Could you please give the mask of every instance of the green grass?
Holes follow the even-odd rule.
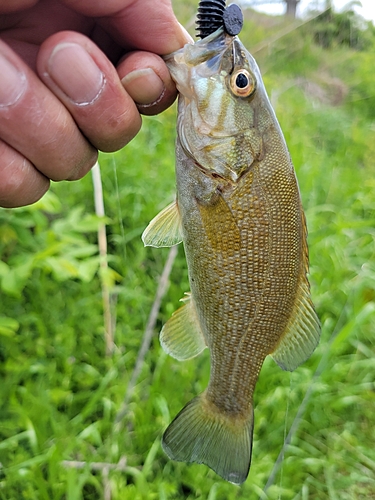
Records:
[[[112,500],[185,499],[353,500],[375,498],[375,339],[375,187],[373,107],[365,105],[373,100],[372,54],[340,48],[325,51],[306,42],[306,35],[297,30],[257,55],[296,168],[308,222],[312,293],[322,324],[322,341],[312,357],[292,374],[284,373],[270,360],[266,360],[256,390],[253,464],[247,482],[240,488],[226,483],[204,466],[175,463],[167,459],[160,447],[160,435],[180,407],[205,388],[209,373],[209,353],[181,364],[162,353],[156,332],[178,306],[178,300],[189,287],[182,248],[178,254],[158,318],[153,340],[120,430],[113,425],[129,383],[168,249],[143,248],[140,236],[148,221],[174,197],[174,142],[175,108],[156,118],[146,118],[140,135],[120,153],[100,156],[108,227],[110,273],[99,279],[96,231],[99,222],[94,215],[91,176],[78,182],[55,184],[50,194],[34,207],[0,211],[1,296],[0,311],[0,499],[72,500],[105,498],[105,482],[110,487]],[[100,283],[105,279],[111,289],[113,313],[116,319],[115,353],[106,358]],[[127,460],[121,471],[109,470],[107,480],[100,471],[64,467],[63,460],[118,463],[124,456]],[[256,44],[273,27],[252,26],[249,18],[242,37],[249,45],[253,32]],[[315,84],[329,96],[337,90],[337,78],[345,90],[342,99],[334,104],[323,102],[316,86],[306,86],[306,81]],[[275,464],[292,425],[292,436],[276,468]],[[187,5],[180,17],[184,23],[191,14]],[[262,493],[271,476],[271,483],[266,493]]]

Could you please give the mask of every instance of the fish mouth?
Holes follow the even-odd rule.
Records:
[[[178,91],[186,97],[192,98],[191,77],[192,71],[194,71],[194,77],[210,79],[222,71],[230,75],[235,67],[241,67],[244,63],[243,51],[243,46],[240,40],[237,36],[231,36],[221,27],[203,39],[196,42],[187,44],[181,49],[166,56],[164,58],[172,77],[176,84]]]
[[[224,53],[229,49],[235,38],[228,35],[224,32],[223,28],[220,28],[205,38],[194,43],[189,43],[177,51],[163,57],[166,64],[180,94],[188,101],[194,99],[194,92],[191,85],[192,74],[194,73],[194,77],[209,78],[217,73],[222,63]],[[228,55],[232,59],[232,49]]]

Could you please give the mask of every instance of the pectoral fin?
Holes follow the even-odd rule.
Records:
[[[306,280],[301,283],[294,310],[294,314],[292,314],[291,319],[285,333],[277,347],[271,356],[282,369],[292,371],[309,358],[319,342],[320,334],[320,324],[312,303],[310,296],[309,288]]]
[[[160,212],[148,225],[142,235],[142,240],[145,246],[162,247],[169,247],[181,243],[182,239],[180,216],[176,200]]]
[[[182,299],[186,303],[174,313],[161,330],[160,337],[160,342],[165,352],[179,360],[185,360],[196,356],[202,352],[206,346],[205,340],[199,324],[195,309],[191,300],[190,293],[186,298]]]

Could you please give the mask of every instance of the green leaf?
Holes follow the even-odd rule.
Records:
[[[78,268],[79,270],[79,278],[85,282],[89,282],[93,279],[99,268],[100,258],[101,257],[97,256],[92,258],[81,261]]]
[[[60,200],[50,189],[39,201],[29,207],[31,211],[35,210],[39,211],[43,211],[50,214],[56,214],[60,213],[62,209],[62,205]]]
[[[9,272],[9,267],[5,262],[1,261],[0,262],[0,278]]]
[[[365,304],[358,314],[354,318],[347,322],[338,334],[332,344],[332,349],[336,348],[341,344],[357,329],[370,318],[373,318],[375,314],[375,302],[370,302]]]
[[[79,264],[76,260],[72,259],[68,259],[63,257],[49,257],[45,259],[45,263],[49,268],[55,278],[59,281],[63,281],[71,278],[75,278],[79,277]]]
[[[9,337],[13,336],[17,331],[19,327],[19,322],[12,318],[10,318],[6,316],[0,315],[0,335],[6,336]]]
[[[26,285],[27,281],[31,275],[34,260],[33,256],[25,256],[26,262],[17,266],[13,267],[9,267],[8,272],[2,276],[1,287],[3,291],[10,295],[19,296]]]

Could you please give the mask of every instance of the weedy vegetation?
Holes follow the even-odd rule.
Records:
[[[308,222],[312,294],[322,325],[322,340],[314,355],[292,374],[281,371],[270,359],[265,362],[255,394],[255,428],[252,466],[248,480],[241,488],[226,483],[206,467],[170,462],[160,448],[160,435],[177,411],[206,386],[209,373],[209,353],[181,364],[165,355],[158,343],[157,332],[177,306],[188,285],[183,249],[179,247],[157,317],[149,350],[146,343],[136,379],[132,375],[169,249],[144,248],[139,237],[150,219],[174,198],[174,148],[175,108],[153,118],[145,118],[141,133],[121,152],[100,157],[106,217],[95,216],[91,176],[78,182],[56,184],[42,200],[31,207],[0,211],[0,464],[0,498],[6,500],[95,500],[192,499],[346,500],[375,498],[375,130],[374,27],[361,22],[353,46],[332,35],[332,18],[287,27],[283,18],[271,18],[246,10],[241,40],[256,56],[294,161]],[[111,322],[115,334],[112,354],[106,356],[102,292],[109,289]],[[176,0],[173,5],[181,22],[190,25],[197,2]],[[96,229],[105,222],[108,241],[108,267],[101,265]]]

